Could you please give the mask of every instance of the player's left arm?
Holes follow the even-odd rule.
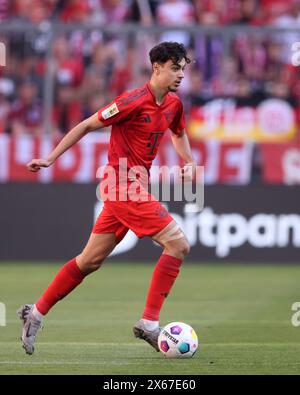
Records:
[[[196,162],[193,157],[190,145],[185,129],[182,129],[180,133],[172,133],[171,136],[172,142],[175,149],[178,154],[183,160],[185,164],[182,170],[183,178],[188,181],[193,179],[195,175],[196,169]]]

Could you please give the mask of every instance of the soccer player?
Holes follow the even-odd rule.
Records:
[[[195,172],[196,167],[185,130],[184,116],[182,103],[175,93],[184,77],[185,66],[191,62],[183,45],[175,42],[163,42],[152,48],[149,54],[152,67],[152,77],[146,85],[117,97],[114,101],[77,125],[66,135],[46,159],[33,159],[27,166],[30,171],[37,172],[42,168],[51,166],[60,156],[88,133],[106,126],[112,125],[107,165],[119,175],[124,169],[119,169],[119,157],[127,160],[125,171],[126,184],[117,181],[115,185],[107,184],[110,191],[124,192],[124,184],[129,189],[131,183],[137,181],[137,176],[132,178],[131,170],[136,166],[143,167],[147,175],[157,152],[159,144],[164,134],[170,129],[173,146],[185,163],[182,172],[183,178],[190,179]],[[169,293],[179,273],[181,264],[189,251],[189,244],[184,234],[170,214],[153,196],[147,192],[140,195],[148,199],[120,199],[119,194],[115,200],[109,194],[99,215],[86,246],[81,253],[62,267],[41,296],[34,304],[24,304],[18,311],[19,317],[23,320],[22,335],[23,347],[27,354],[33,354],[36,336],[44,317],[55,304],[66,296],[83,281],[86,276],[100,268],[103,262],[130,229],[139,237],[149,236],[163,247],[163,251],[153,273],[142,317],[133,327],[135,337],[143,339],[158,351],[159,315],[165,299]]]

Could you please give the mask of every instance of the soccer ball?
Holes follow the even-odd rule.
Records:
[[[163,327],[158,338],[158,345],[160,350],[166,358],[191,358],[195,353],[198,347],[198,339],[196,333],[192,327],[187,324],[180,322],[172,322]]]

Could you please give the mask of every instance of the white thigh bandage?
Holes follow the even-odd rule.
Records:
[[[164,229],[155,235],[154,234],[153,239],[163,244],[170,241],[179,239],[185,237],[183,233],[178,225],[175,221],[172,221],[171,223],[167,225]]]

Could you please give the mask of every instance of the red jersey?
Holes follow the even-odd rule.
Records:
[[[173,93],[169,93],[165,96],[161,105],[157,104],[154,94],[149,83],[144,86],[119,96],[111,103],[98,111],[98,119],[106,126],[112,125],[112,129],[108,154],[109,165],[117,169],[119,164],[119,158],[127,158],[128,169],[134,166],[143,166],[149,172],[152,163],[157,153],[160,142],[165,132],[169,129],[175,134],[179,134],[185,127],[183,108],[181,101],[178,96]]]

